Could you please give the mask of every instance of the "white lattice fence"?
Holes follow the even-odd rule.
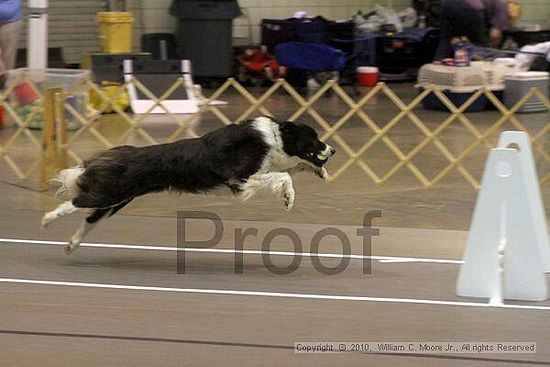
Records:
[[[514,130],[529,131],[515,114],[533,96],[538,97],[550,110],[550,101],[537,89],[531,90],[509,110],[490,90],[480,89],[460,106],[455,106],[442,91],[433,86],[427,88],[407,103],[386,84],[380,83],[358,99],[352,98],[349,93],[334,81],[329,81],[310,97],[304,97],[284,80],[279,80],[259,96],[255,96],[233,79],[229,79],[207,98],[202,96],[197,89],[193,93],[202,97],[198,112],[186,115],[174,115],[160,103],[166,99],[179,88],[194,89],[180,78],[160,96],[156,96],[137,79],[132,79],[120,88],[119,94],[125,93],[124,89],[130,82],[154,103],[146,113],[137,115],[125,111],[116,102],[120,95],[109,96],[99,87],[90,81],[87,85],[98,96],[100,103],[97,112],[84,114],[75,108],[61,94],[52,99],[58,106],[49,107],[44,103],[45,99],[36,86],[32,87],[40,97],[45,111],[49,108],[58,111],[55,126],[67,116],[80,123],[80,128],[69,134],[66,140],[53,139],[57,149],[67,154],[71,163],[80,163],[84,158],[75,148],[86,134],[91,135],[98,145],[97,149],[107,148],[128,143],[129,137],[136,135],[148,144],[158,144],[196,135],[191,126],[198,121],[205,112],[211,113],[223,126],[252,117],[256,114],[274,115],[267,107],[267,102],[272,96],[284,94],[298,105],[288,120],[297,120],[306,115],[321,127],[322,140],[331,139],[347,157],[329,179],[336,180],[345,172],[355,166],[376,183],[383,184],[403,170],[409,171],[421,185],[429,187],[441,182],[451,171],[456,171],[474,188],[478,189],[480,183],[464,163],[480,146],[488,151],[495,146],[489,140],[505,126]],[[9,168],[22,180],[29,178],[35,171],[43,157],[43,145],[28,128],[28,121],[32,118],[32,114],[23,119],[12,106],[8,97],[12,91],[10,87],[0,98],[7,115],[14,121],[15,129],[0,145],[0,156]],[[485,96],[495,107],[500,116],[490,127],[482,130],[471,121],[465,112],[480,96]],[[417,114],[420,103],[432,93],[451,111],[443,122],[431,128]],[[405,153],[388,133],[406,120],[412,122],[421,138],[414,148]],[[398,109],[398,113],[387,123],[381,124],[365,110],[365,106],[375,98],[382,95]],[[165,110],[164,120],[174,125],[175,129],[161,138],[155,138],[143,127],[151,112],[157,106]],[[314,107],[329,90],[347,107],[346,112],[335,121],[328,120]],[[460,152],[452,151],[441,138],[441,134],[452,124],[460,124],[466,132],[472,136],[472,142],[462,148]],[[109,107],[128,127],[114,139],[106,136],[97,126],[101,112]],[[412,161],[424,149],[431,144],[446,162],[446,166],[435,171],[424,172]],[[13,141],[24,136],[36,155],[34,161],[28,169],[22,169],[10,156]],[[377,144],[382,144],[386,155],[393,157],[397,161],[382,175],[362,158]],[[229,118],[224,112],[224,108],[210,103],[222,97],[231,90],[245,99],[245,107],[236,119]],[[341,132],[352,118],[361,121],[369,135],[360,148],[354,150]],[[539,158],[545,164],[550,163],[550,150],[543,145],[550,128],[550,122],[531,136],[533,146]],[[550,181],[550,173],[542,176],[539,183],[544,184]]]

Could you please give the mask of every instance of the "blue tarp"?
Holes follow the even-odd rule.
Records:
[[[275,56],[279,64],[288,67],[302,69],[317,72],[341,70],[344,66],[346,59],[345,54],[341,51],[325,44],[297,42],[288,42],[277,45],[275,49]]]

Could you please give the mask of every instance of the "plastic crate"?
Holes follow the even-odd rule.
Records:
[[[476,91],[485,86],[494,91],[503,89],[503,85],[498,84],[494,86],[490,84],[493,74],[487,72],[482,65],[478,64],[465,67],[456,67],[432,64],[427,64],[422,66],[418,74],[418,84],[415,86],[423,90],[429,86],[434,85],[438,86],[455,106],[459,107],[471,97]],[[449,110],[437,97],[434,93],[430,93],[423,101],[423,107],[430,110],[445,111]],[[479,112],[486,109],[489,101],[485,95],[481,95],[467,108],[465,112]]]
[[[87,81],[90,77],[90,71],[77,69],[42,69],[20,68],[7,71],[7,82],[9,86],[13,86],[12,91],[9,98],[20,118],[24,120],[32,113],[32,118],[29,122],[30,127],[38,128],[42,127],[43,115],[42,111],[43,105],[40,99],[40,94],[44,94],[48,88],[61,88],[65,94],[66,101],[83,116],[85,116],[88,102],[88,88]],[[65,116],[68,123],[77,123],[78,120],[69,112],[65,110]]]
[[[55,69],[53,68],[43,69],[20,68],[7,71],[8,79],[8,83],[19,81],[30,81],[34,82],[40,91],[44,91],[48,88],[52,88],[56,87],[63,88],[64,91],[71,94],[76,93],[87,93],[87,87],[86,82],[90,75],[90,70],[74,69]]]
[[[434,93],[430,93],[424,98],[422,102],[424,107],[429,110],[444,111],[449,111],[448,109],[439,99]],[[457,107],[459,107],[467,101],[475,92],[458,93],[458,92],[443,91],[444,95]],[[479,112],[483,111],[487,108],[488,100],[486,96],[480,95],[464,112]]]
[[[507,108],[512,108],[522,97],[528,93],[531,88],[537,88],[544,95],[548,98],[549,94],[549,86],[550,74],[546,72],[527,71],[529,72],[520,72],[506,76],[504,96],[504,101]],[[518,111],[519,113],[542,112],[547,110],[546,105],[536,96],[529,98]]]

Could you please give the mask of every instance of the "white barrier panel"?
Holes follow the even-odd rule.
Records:
[[[546,226],[540,227],[540,220],[545,221],[540,200],[540,193],[528,136],[522,137],[516,133],[506,132],[500,139],[501,145],[518,144],[520,150],[509,148],[496,148],[491,150],[486,165],[473,217],[464,259],[457,282],[457,295],[464,296],[489,298],[492,304],[501,304],[503,299],[541,301],[547,299],[547,290],[543,260],[548,251],[548,243]]]
[[[528,187],[533,187],[529,192],[528,198],[531,202],[533,213],[533,222],[536,229],[537,242],[539,246],[539,253],[545,272],[550,272],[550,246],[548,236],[548,232],[547,223],[540,190],[538,177],[529,135],[527,133],[518,131],[506,131],[501,134],[498,144],[498,148],[507,148],[515,144],[519,149],[519,155],[522,163],[522,167],[525,167],[524,172]]]

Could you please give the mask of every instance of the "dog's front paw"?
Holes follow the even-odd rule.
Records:
[[[283,202],[286,210],[289,211],[291,210],[294,204],[295,198],[295,193],[294,189],[292,185],[288,185],[285,189],[285,190],[283,194]]]
[[[47,227],[52,221],[56,219],[56,216],[51,214],[52,213],[47,213],[42,217],[41,224],[41,228],[43,229],[47,228]]]
[[[328,178],[328,173],[325,168],[321,167],[316,171],[316,175],[322,179],[322,180],[326,181]]]

